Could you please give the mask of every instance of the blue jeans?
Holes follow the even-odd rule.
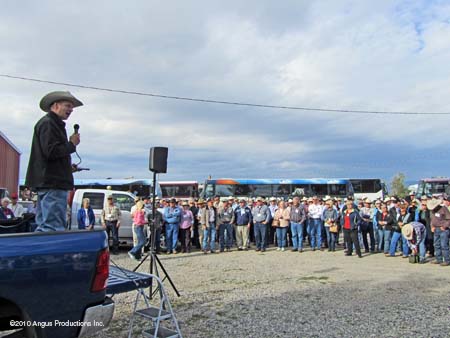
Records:
[[[220,250],[224,250],[225,248],[230,249],[232,245],[232,225],[229,223],[224,223],[219,226],[219,238]]]
[[[425,243],[427,235],[426,229],[423,235],[423,238],[421,240],[417,245],[419,248],[419,253],[420,259],[421,261],[425,260],[426,252],[426,247]]]
[[[321,223],[322,223],[321,219],[310,219],[310,226],[311,244],[311,248],[313,249],[315,248],[320,249],[321,247],[322,242],[321,227]]]
[[[330,228],[329,227],[325,227],[327,237],[327,241],[329,250],[330,250],[334,251],[336,247],[336,241],[338,233],[336,233],[330,232]]]
[[[179,224],[177,223],[166,223],[166,243],[167,251],[170,252],[177,249],[178,238]]]
[[[384,245],[384,237],[385,232],[380,226],[378,229],[378,251],[382,252]]]
[[[286,241],[287,227],[278,227],[276,228],[277,242],[278,248],[285,248],[286,246]]]
[[[36,220],[37,227],[35,231],[43,232],[52,231],[62,231],[66,230],[67,222],[66,218],[68,201],[67,203],[68,192],[64,190],[48,189],[50,190],[42,190],[38,191],[38,196],[36,214],[35,220]]]
[[[303,224],[299,223],[291,222],[290,227],[291,225],[291,230],[293,246],[293,250],[302,249],[303,247]]]
[[[144,226],[135,226],[134,229],[135,234],[137,238],[137,245],[133,247],[130,251],[136,258],[140,258],[141,257],[142,249],[145,244],[146,238],[144,232]]]
[[[266,225],[261,223],[256,222],[254,225],[254,232],[256,244],[257,249],[261,249],[259,250],[265,249],[266,245],[266,239],[265,241],[266,233]]]
[[[214,223],[211,223],[209,228],[207,228],[204,230],[203,241],[203,250],[207,250],[208,248],[212,251],[216,250],[215,249],[215,248],[216,228]],[[209,243],[209,247],[208,245]]]
[[[390,250],[389,254],[394,257],[397,245],[397,243],[400,241],[398,240],[402,240],[402,248],[403,256],[408,256],[409,252],[409,248],[407,242],[407,240],[403,237],[401,233],[397,232],[394,232],[392,236],[392,238],[390,246]]]
[[[440,228],[436,228],[434,232],[434,240],[435,256],[437,261],[440,262],[444,261],[445,262],[449,262],[450,264],[449,245],[449,230],[442,231]]]
[[[390,244],[392,235],[392,231],[390,230],[384,230],[384,254],[389,253],[390,248]]]

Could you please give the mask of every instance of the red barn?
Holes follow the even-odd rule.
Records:
[[[4,189],[8,190],[10,194],[13,193],[18,193],[19,175],[19,171],[20,157],[21,153],[15,145],[0,131],[0,195]]]

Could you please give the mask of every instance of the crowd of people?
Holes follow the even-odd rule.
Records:
[[[158,211],[155,215],[155,244],[157,252],[161,251],[160,234],[164,234],[166,254],[190,253],[194,246],[206,254],[226,252],[236,248],[240,251],[250,249],[253,243],[256,251],[263,252],[271,245],[276,246],[276,251],[290,251],[302,253],[307,246],[312,251],[334,251],[341,245],[346,256],[352,256],[354,251],[358,257],[362,257],[362,253],[383,253],[387,257],[400,256],[407,259],[410,255],[417,256],[419,263],[429,262],[446,266],[450,265],[449,243],[450,227],[450,196],[435,197],[423,196],[418,200],[413,193],[405,199],[393,197],[372,201],[368,198],[355,201],[351,196],[343,200],[327,196],[323,198],[313,197],[309,198],[296,196],[287,200],[276,198],[239,199],[232,197],[222,199],[218,196],[206,200],[200,199],[180,201],[173,198],[155,201]],[[132,209],[134,245],[129,254],[132,259],[140,260],[145,243],[150,234],[147,225],[149,221],[152,207],[151,198],[136,198]],[[120,226],[121,210],[114,204],[113,195],[107,197],[107,202],[102,211],[100,223],[112,240],[112,253],[117,255],[119,244],[118,230]],[[12,194],[10,198],[6,197],[1,200],[0,213],[0,221],[22,216],[26,213],[36,213],[36,198],[27,210],[19,203],[17,194]],[[95,215],[90,205],[89,199],[85,198],[77,213],[78,229],[93,230],[95,225]]]
[[[312,251],[335,251],[341,238],[344,254],[351,257],[354,251],[358,257],[362,257],[362,253],[383,253],[387,257],[400,256],[407,259],[410,255],[417,256],[420,263],[429,262],[446,266],[450,264],[449,249],[450,217],[450,198],[446,196],[434,197],[423,196],[418,200],[413,193],[406,198],[388,197],[383,200],[360,199],[356,201],[350,196],[344,200],[327,196],[323,198],[313,197],[307,198],[294,197],[287,200],[274,198],[238,199],[231,197],[224,200],[217,196],[208,200],[196,199],[181,201],[174,199],[156,201],[160,216],[155,225],[158,230],[157,240],[162,229],[165,235],[166,254],[178,253],[178,242],[183,253],[190,253],[193,246],[201,249],[205,254],[226,252],[235,247],[239,250],[249,250],[253,242],[256,251],[263,252],[271,245],[275,245],[278,251],[290,251],[302,253],[307,246]],[[143,213],[152,208],[150,197],[141,201]],[[130,256],[139,259],[140,255],[133,251]],[[156,250],[160,249],[158,240]]]

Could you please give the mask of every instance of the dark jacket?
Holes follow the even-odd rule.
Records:
[[[25,185],[37,190],[42,189],[51,189],[72,190],[74,185],[71,164],[71,154],[76,151],[75,145],[68,141],[64,122],[55,114],[51,112],[40,119],[35,126],[34,131],[30,156]]]
[[[431,230],[431,220],[430,211],[428,210],[418,210],[418,212],[416,212],[416,221],[421,223],[424,225],[425,225],[427,232],[427,238],[429,239],[433,239],[434,236],[432,231]]]
[[[247,225],[251,223],[252,221],[252,213],[250,208],[246,206],[244,208],[245,213],[241,213],[242,208],[239,205],[235,211],[235,221],[236,225]]]
[[[350,220],[350,226],[351,230],[357,230],[359,225],[362,220],[358,210],[357,209],[353,209],[353,211],[349,214]],[[342,212],[341,216],[341,220],[340,220],[342,228],[344,228],[346,212],[348,210],[346,210]]]
[[[392,231],[394,226],[396,225],[396,221],[389,212],[386,215],[384,219],[383,218],[383,213],[380,211],[378,211],[376,215],[376,217],[377,223],[379,228],[383,228],[383,230],[390,231]],[[380,225],[379,222],[381,221],[385,221],[388,223],[385,225]]]
[[[0,206],[0,220],[7,220],[9,214],[10,218],[14,218],[15,217],[13,212],[12,210],[8,208],[4,209],[4,208]]]
[[[403,215],[400,212],[397,217],[397,221],[393,229],[396,232],[401,233],[401,230],[403,226],[404,225],[412,221],[414,221],[409,213],[407,213]],[[403,223],[402,227],[400,227],[399,222],[401,222]]]
[[[80,208],[78,211],[77,215],[78,229],[85,229],[86,227],[85,223],[86,219],[86,213],[84,208]],[[95,223],[95,216],[92,208],[90,207],[89,206],[88,211],[89,225],[94,225]]]

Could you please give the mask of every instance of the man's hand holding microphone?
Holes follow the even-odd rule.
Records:
[[[74,126],[74,133],[69,137],[69,141],[76,146],[79,145],[80,141],[79,126],[80,125],[76,124]]]
[[[80,126],[77,124],[75,124],[74,127],[74,133],[69,137],[69,141],[76,146],[79,145],[80,141],[80,137],[79,130]],[[77,172],[85,170],[91,170],[88,168],[83,168],[79,167],[75,164],[72,164],[72,172]],[[80,161],[81,163],[81,159],[80,157]]]

